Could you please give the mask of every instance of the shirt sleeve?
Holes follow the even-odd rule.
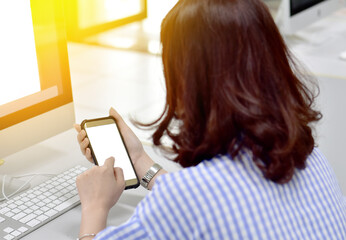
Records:
[[[124,239],[128,240],[143,239],[166,239],[170,238],[181,239],[186,239],[186,235],[182,234],[182,229],[178,226],[181,226],[179,219],[179,211],[177,211],[179,204],[175,199],[178,194],[172,192],[173,186],[175,183],[171,174],[166,174],[158,177],[151,192],[138,204],[132,217],[128,221],[121,225],[116,227],[112,226],[101,231],[94,239],[99,240],[109,240],[113,239],[120,240]]]
[[[136,208],[134,213],[132,217],[128,221],[121,225],[117,226],[109,226],[97,234],[97,236],[93,239],[98,240],[110,240],[114,239],[119,240],[125,240],[148,239],[152,239],[154,233],[154,239],[155,237],[155,228],[154,229],[150,227],[150,233],[148,233],[148,222],[150,226],[152,226],[156,226],[157,220],[156,218],[153,222],[153,217],[156,217],[157,211],[160,211],[158,205],[157,207],[156,199],[161,197],[161,187],[157,187],[161,185],[160,177],[162,176],[159,176],[156,181],[152,190],[139,204]]]

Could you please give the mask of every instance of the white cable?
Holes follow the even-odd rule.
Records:
[[[0,200],[1,201],[5,200],[6,199],[6,195],[4,191],[5,187],[5,183],[6,175],[4,175],[2,181],[2,193],[5,198],[1,199]]]
[[[9,198],[21,191],[24,187],[32,181],[32,179],[36,177],[37,176],[55,176],[58,174],[37,173],[35,174],[28,174],[17,176],[11,177],[13,178],[17,178],[32,177],[23,184],[15,191],[9,195],[7,196],[5,192],[5,185],[6,175],[3,176],[2,189],[3,198],[0,199],[0,201],[9,200]]]

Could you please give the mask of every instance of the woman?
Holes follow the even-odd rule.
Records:
[[[113,169],[114,158],[109,158],[104,166],[91,169],[78,177],[77,184],[82,206],[81,238],[90,239],[97,233],[96,239],[346,239],[346,205],[335,177],[327,161],[315,146],[311,125],[322,117],[313,107],[315,95],[305,85],[305,76],[299,72],[268,10],[260,0],[180,0],[166,16],[161,26],[162,56],[167,92],[166,107],[161,117],[151,125],[158,125],[153,137],[154,144],[160,146],[162,137],[167,134],[173,141],[173,150],[176,154],[175,160],[185,169],[174,173],[167,173],[164,169],[154,168],[155,176],[149,181],[148,190],[153,189],[137,207],[132,217],[121,226],[106,228],[106,219],[109,209],[116,203],[124,188],[124,182],[121,169]],[[144,151],[138,139],[112,108],[109,113],[117,120],[139,177],[141,180],[154,163]],[[76,126],[81,149],[89,161],[92,161],[85,132]],[[171,131],[173,123],[177,123],[178,131]]]

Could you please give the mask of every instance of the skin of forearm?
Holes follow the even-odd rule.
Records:
[[[107,219],[108,215],[108,211],[104,209],[93,208],[83,208],[83,205],[82,208],[82,216],[79,236],[83,236],[85,234],[96,234],[102,230],[106,228]],[[86,237],[82,239],[91,239],[94,237]]]

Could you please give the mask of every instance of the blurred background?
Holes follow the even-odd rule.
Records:
[[[120,49],[124,49],[138,51],[153,54],[160,54],[160,49],[159,38],[161,21],[170,9],[175,5],[178,0],[64,0],[66,20],[67,20],[67,36],[69,41]],[[279,0],[264,0],[274,16],[275,15],[281,1]]]
[[[147,53],[156,54],[160,53],[159,35],[160,31],[160,24],[165,15],[173,6],[178,0],[64,0],[65,12],[67,23],[67,36],[69,41],[120,49],[125,49],[138,51]]]

